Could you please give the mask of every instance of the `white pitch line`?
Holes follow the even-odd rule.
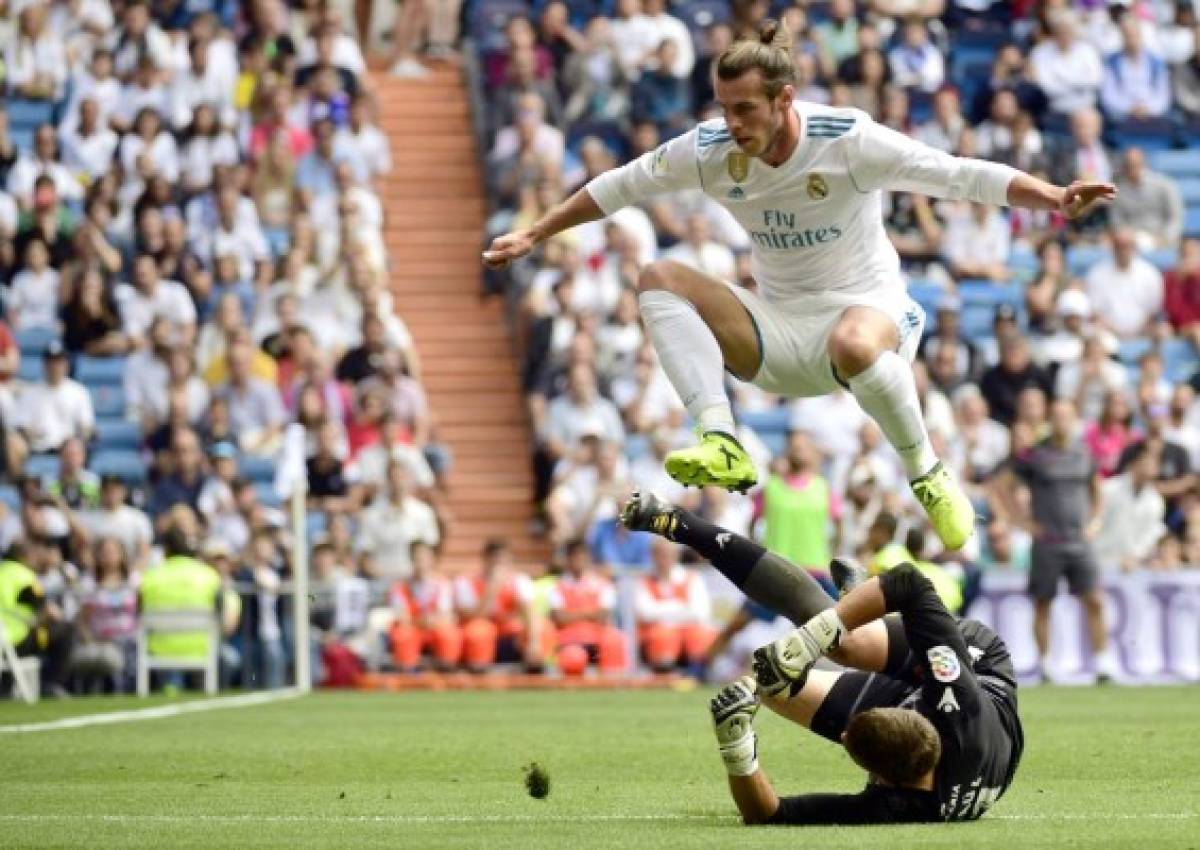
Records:
[[[293,698],[301,695],[301,690],[294,688],[248,694],[199,700],[161,706],[70,717],[52,721],[0,726],[0,734],[24,734],[82,728],[173,717],[181,715],[219,709],[255,706]]]
[[[297,824],[320,823],[371,823],[400,825],[437,824],[531,824],[552,822],[559,823],[719,821],[737,822],[734,815],[665,813],[654,814],[504,815],[314,815],[226,814],[171,815],[153,814],[96,814],[63,812],[58,813],[0,814],[0,822],[99,822],[110,823],[189,824],[205,823],[224,824],[253,823]],[[1175,821],[1196,819],[1200,813],[1183,812],[1179,813],[1097,813],[984,815],[983,822],[994,820],[1033,821]]]

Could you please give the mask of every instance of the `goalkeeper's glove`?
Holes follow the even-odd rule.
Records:
[[[724,687],[709,703],[721,757],[730,775],[741,776],[751,775],[758,770],[757,753],[757,739],[752,723],[760,705],[753,677],[747,675]]]
[[[802,687],[809,671],[817,660],[838,645],[845,631],[844,627],[834,608],[828,608],[812,618],[804,625],[778,640],[757,649],[753,655],[753,669],[760,691],[774,697],[790,687],[793,695]]]

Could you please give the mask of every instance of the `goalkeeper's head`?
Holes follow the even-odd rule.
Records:
[[[936,766],[941,756],[941,744],[939,736],[930,721],[914,710],[888,707],[868,710],[852,717],[842,737],[842,743],[852,759],[875,779],[896,787],[919,787]]]

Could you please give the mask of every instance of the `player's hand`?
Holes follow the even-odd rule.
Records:
[[[1099,205],[1111,201],[1116,197],[1117,190],[1114,184],[1086,181],[1074,181],[1065,188],[1060,210],[1070,219],[1078,219],[1086,217]]]
[[[482,261],[487,268],[494,269],[504,269],[509,263],[530,253],[535,245],[535,239],[533,233],[528,230],[519,230],[495,238],[487,250],[482,253]]]
[[[782,638],[755,651],[753,655],[753,669],[760,691],[770,696],[775,696],[790,688],[793,695],[803,686],[809,671],[819,658],[838,645],[842,637],[843,626],[834,609],[829,608],[813,617],[804,625]]]

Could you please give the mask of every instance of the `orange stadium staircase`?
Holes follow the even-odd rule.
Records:
[[[532,535],[532,477],[530,469],[531,432],[522,397],[515,353],[500,298],[481,300],[479,258],[487,209],[472,128],[467,88],[457,67],[438,67],[427,80],[397,80],[382,72],[374,73],[380,104],[380,126],[389,138],[395,167],[380,191],[386,212],[385,237],[393,268],[391,283],[397,310],[413,334],[422,365],[422,378],[437,425],[437,437],[451,446],[453,462],[448,503],[453,518],[443,554],[452,569],[476,560],[485,540],[496,535],[508,539],[520,564],[546,557],[546,547]]]

